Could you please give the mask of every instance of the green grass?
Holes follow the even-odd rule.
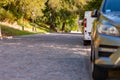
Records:
[[[30,29],[31,31],[33,27],[36,27],[37,33],[45,33],[50,32],[50,29],[47,27],[49,26],[43,23],[39,23],[41,22],[37,23],[39,22],[35,23],[27,21],[22,21],[22,19],[21,19],[19,20],[18,21],[18,25],[23,26],[26,28]]]
[[[35,33],[24,31],[19,30],[12,28],[8,26],[2,25],[0,24],[2,32],[2,35],[5,36],[17,36],[24,35],[35,34]]]
[[[32,28],[33,25],[34,27],[35,26],[37,30],[38,33],[45,33],[50,32],[50,30],[48,26],[49,25],[47,25],[43,23],[35,23],[37,24],[33,23],[29,23],[31,26],[32,27],[29,26],[29,28]]]

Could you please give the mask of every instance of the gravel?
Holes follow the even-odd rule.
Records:
[[[61,34],[53,33],[51,34],[39,34],[26,36],[22,36],[18,37],[18,36],[8,39],[7,38],[0,41],[0,80],[91,80],[90,70],[89,65],[89,54],[90,48],[87,48],[83,46],[83,37],[80,33],[76,34]]]

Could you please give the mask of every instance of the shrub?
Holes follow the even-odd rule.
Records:
[[[16,18],[10,11],[6,11],[5,9],[1,8],[0,9],[0,21],[6,21],[11,23],[12,21],[13,23]]]

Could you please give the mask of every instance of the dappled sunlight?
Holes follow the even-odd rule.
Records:
[[[81,45],[78,46],[78,45],[74,47],[73,45],[73,47],[69,47],[69,45],[65,44],[67,45],[46,45],[42,44],[43,47],[55,49],[59,49],[60,52],[60,50],[64,50],[68,51],[66,50],[70,51],[70,55],[72,51],[73,56],[74,55],[76,55],[80,56],[80,55],[84,56],[88,56],[89,51],[90,53],[90,48],[87,48],[81,47]],[[69,54],[69,53],[68,52],[68,54]]]
[[[90,51],[90,49],[82,48],[77,48],[75,49],[76,48],[72,49],[76,52],[73,53],[78,54],[85,56],[89,56],[88,55]]]
[[[90,49],[82,45],[82,41],[78,40],[80,39],[79,37],[81,36],[73,36],[75,35],[70,36],[66,35],[64,36],[63,34],[58,36],[53,34],[52,36],[47,35],[41,35],[37,34],[37,35],[24,36],[20,37],[15,37],[12,39],[6,39],[1,42],[0,49],[0,60],[1,64],[0,66],[1,70],[0,71],[2,72],[6,72],[5,75],[3,73],[2,77],[4,78],[8,77],[8,79],[10,78],[14,79],[14,77],[22,77],[26,80],[30,78],[34,80],[34,79],[39,80],[46,80],[53,79],[57,80],[61,79],[68,80],[81,80],[79,79],[85,80],[89,80],[89,69],[85,67],[89,64],[88,61],[88,55],[87,51],[91,50]]]
[[[4,37],[8,39],[13,39],[13,36],[7,36],[9,37]]]
[[[32,45],[27,45],[29,46],[27,47],[34,48],[34,46]]]
[[[68,37],[75,36],[73,37],[77,36],[80,37],[84,36],[80,34],[82,33],[45,33],[46,35],[53,36],[60,36],[65,37],[63,36]],[[40,35],[42,35],[41,33]]]
[[[10,45],[20,45],[22,43],[5,43],[3,44]]]
[[[10,39],[6,40],[9,42],[3,44],[9,45],[11,45],[15,46],[10,48],[15,48],[23,54],[26,52],[30,54],[34,53],[34,55],[43,55],[47,54],[49,55],[43,57],[53,57],[57,56],[57,58],[62,58],[66,57],[75,58],[80,58],[82,56],[88,56],[88,54],[90,50],[90,48],[88,48],[82,45],[82,44],[79,40],[80,35],[68,34],[62,34],[48,33],[47,35],[39,34],[32,36],[32,35],[17,37],[13,37],[11,41],[11,39],[9,40]],[[76,42],[74,42],[74,39],[78,41]],[[55,37],[57,36],[59,35],[59,37]],[[48,39],[46,38],[47,36],[48,38]],[[51,53],[48,52],[52,51],[51,52]],[[54,38],[49,38],[52,37]],[[22,44],[21,42],[22,40]],[[64,38],[66,39],[63,39]],[[13,42],[14,41],[16,42]]]

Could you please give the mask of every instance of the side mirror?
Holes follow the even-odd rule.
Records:
[[[91,17],[98,17],[98,10],[96,8],[93,12],[92,10]]]

